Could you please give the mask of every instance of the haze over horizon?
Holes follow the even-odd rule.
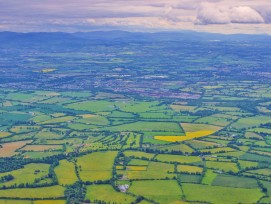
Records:
[[[0,6],[1,10],[0,17],[0,31],[29,32],[85,32],[101,30],[106,31],[111,30],[138,31],[142,32],[173,31],[189,30],[230,34],[234,33],[251,34],[271,34],[271,2],[267,0],[241,0],[237,1],[229,0],[206,0],[202,1],[198,0],[155,0],[147,0],[149,1],[137,0],[126,1],[120,0],[83,0],[77,1],[65,0],[47,0],[43,1],[27,0],[24,1],[15,0],[11,1],[0,1]]]

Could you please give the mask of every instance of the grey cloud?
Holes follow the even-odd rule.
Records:
[[[198,9],[197,16],[195,23],[196,24],[206,25],[211,24],[227,24],[231,23],[248,24],[253,24],[270,23],[270,12],[263,10],[259,12],[255,9],[249,6],[234,6],[232,7],[218,4],[214,4],[207,3],[203,4],[202,4],[200,8]]]
[[[101,28],[118,29],[137,27],[135,28],[143,30],[147,28],[164,30],[171,29],[196,29],[200,27],[193,24],[200,24],[202,27],[207,28],[217,24],[244,24],[271,23],[271,12],[269,0],[173,0],[22,0],[0,0],[0,30],[27,31],[55,30],[64,31],[89,30]]]
[[[266,23],[271,24],[271,5],[268,7],[263,6],[257,7],[255,9],[263,18],[265,22]]]

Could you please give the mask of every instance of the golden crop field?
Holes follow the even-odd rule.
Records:
[[[223,128],[221,127],[212,125],[200,124],[185,123],[181,123],[181,125],[185,131],[186,136],[154,136],[155,139],[158,140],[166,141],[171,142],[180,142],[193,139],[202,137],[210,135],[216,132],[221,129]]]
[[[188,172],[189,173],[202,173],[203,169],[203,168],[195,166],[185,165],[178,165],[177,168],[178,172],[184,173]]]
[[[132,171],[143,171],[147,170],[147,167],[145,166],[127,166],[126,169]]]

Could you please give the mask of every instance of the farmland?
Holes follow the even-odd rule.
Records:
[[[186,41],[177,36],[165,37],[166,34],[149,34],[151,38],[139,33],[140,39],[131,41],[128,33],[125,39],[112,35],[113,39],[96,40],[103,36],[95,36],[95,43],[89,39],[91,34],[76,33],[78,39],[87,43],[72,44],[66,43],[54,45],[28,42],[27,46],[7,48],[3,42],[0,47],[0,203],[36,204],[51,203],[61,204],[102,203],[150,203],[156,204],[191,203],[233,204],[244,203],[271,203],[271,74],[265,71],[271,63],[271,50],[266,42],[256,41],[250,38],[246,41],[235,36],[227,40],[220,36],[201,38],[195,42],[186,35]]]

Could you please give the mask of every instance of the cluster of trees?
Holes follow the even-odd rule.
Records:
[[[64,193],[66,198],[67,203],[70,204],[79,204],[84,203],[85,193],[86,195],[86,189],[85,185],[81,182],[80,183],[79,181],[75,183],[66,187],[66,189]]]
[[[0,177],[0,183],[2,183],[10,181],[14,179],[14,176],[10,174],[6,175],[2,177]]]
[[[10,158],[0,158],[0,173],[9,172],[13,170],[19,169],[24,167],[23,166],[27,163],[26,161],[22,159]]]

